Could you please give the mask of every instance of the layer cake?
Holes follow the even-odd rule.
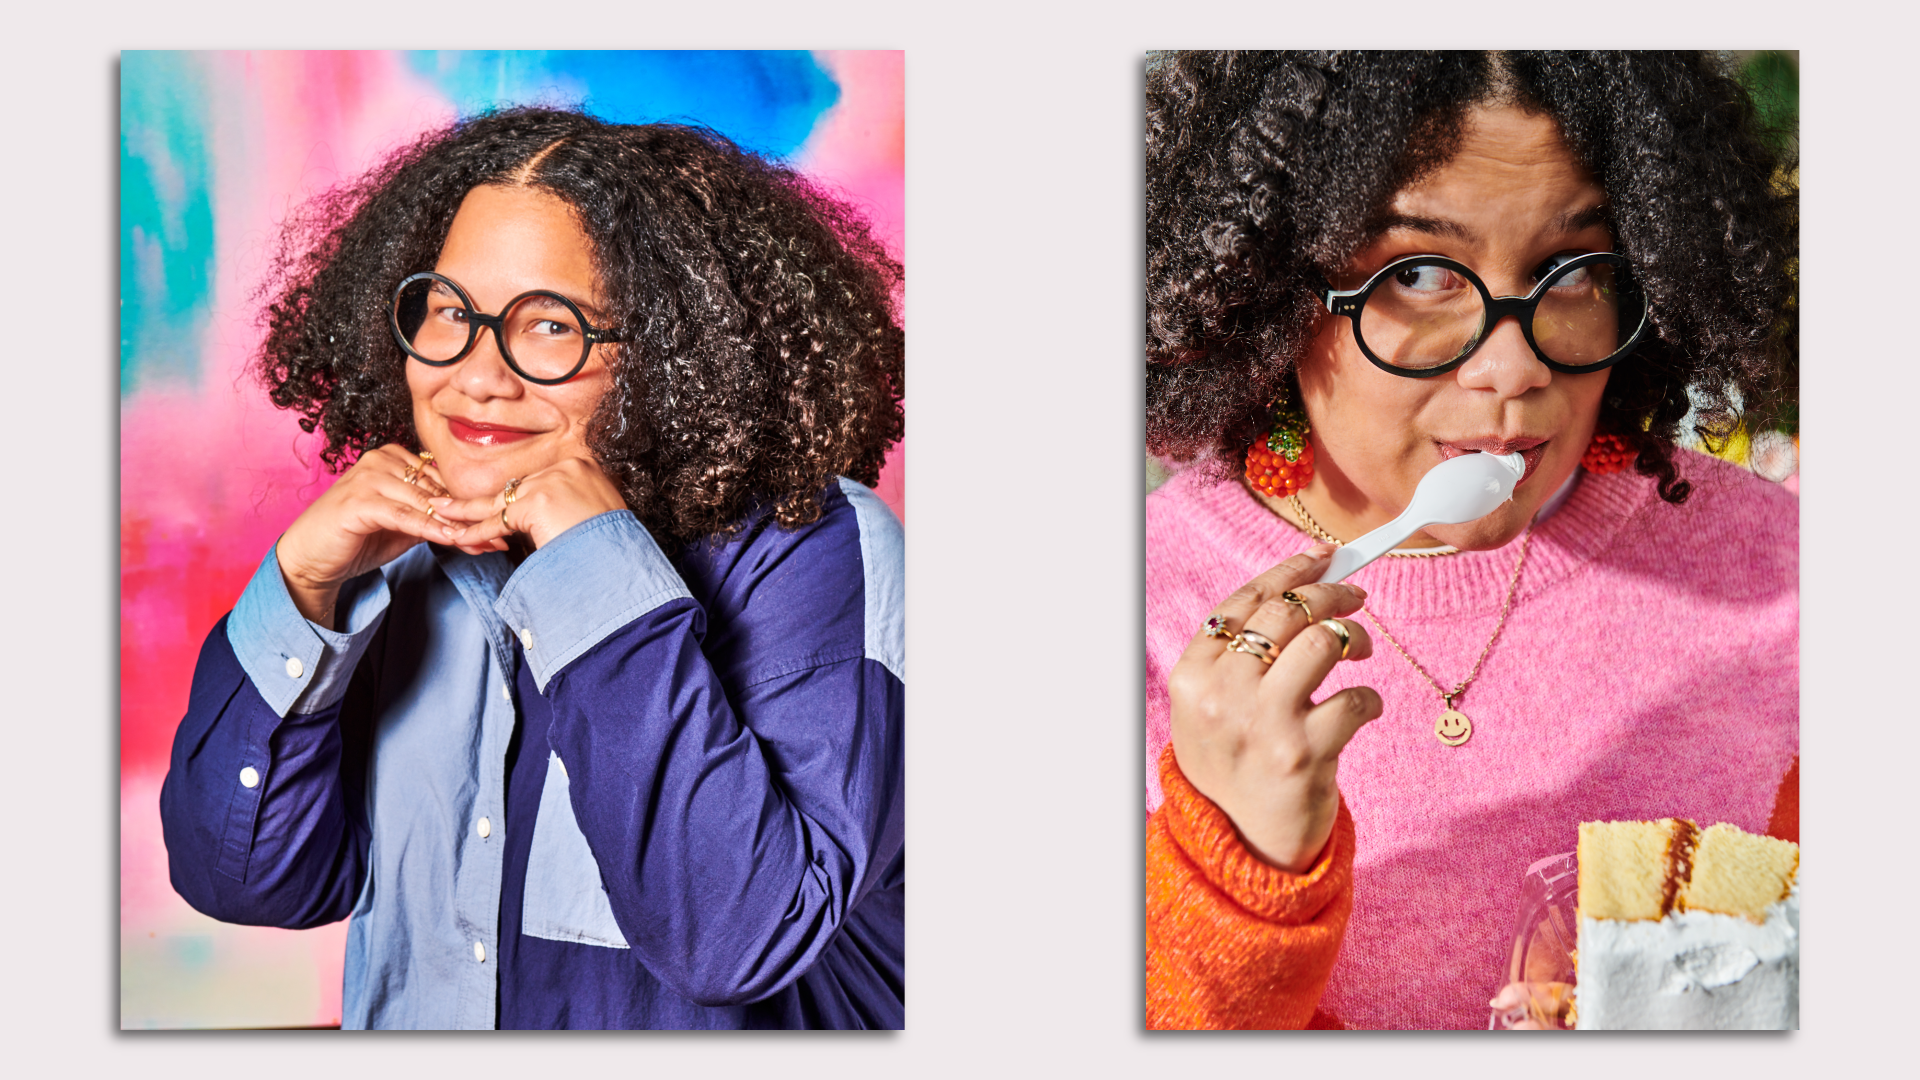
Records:
[[[1789,1029],[1798,1028],[1798,846],[1719,823],[1703,830],[1683,818],[1652,822],[1589,822],[1580,824],[1578,858],[1577,1026],[1581,1029]]]

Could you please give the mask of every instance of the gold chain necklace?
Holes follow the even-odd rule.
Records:
[[[1288,497],[1287,504],[1301,520],[1304,530],[1315,539],[1322,542],[1343,545],[1342,541],[1328,533],[1307,511],[1296,492]],[[1450,546],[1431,549],[1395,549],[1387,552],[1386,557],[1405,558],[1429,558],[1460,554],[1460,549]]]
[[[1519,580],[1529,550],[1532,527],[1531,521],[1523,534],[1521,551],[1511,576],[1497,625],[1466,677],[1449,692],[1442,688],[1438,680],[1398,642],[1370,610],[1362,608],[1362,612],[1404,659],[1427,680],[1446,705],[1446,709],[1435,721],[1434,732],[1437,739],[1447,746],[1460,746],[1472,737],[1472,723],[1466,715],[1454,708],[1454,703],[1477,677],[1485,660],[1501,633],[1508,618]],[[1344,542],[1324,530],[1307,512],[1296,493],[1288,498],[1289,505],[1306,524],[1306,531],[1317,540],[1338,545]],[[1406,557],[1434,557],[1459,553],[1459,548],[1450,548],[1442,551],[1391,551],[1388,555]]]
[[[1523,534],[1521,551],[1510,580],[1498,623],[1467,676],[1449,692],[1401,645],[1372,613],[1363,608],[1362,612],[1394,647],[1429,683],[1441,697],[1447,708],[1435,721],[1434,732],[1439,741],[1449,746],[1460,746],[1472,737],[1472,725],[1468,717],[1454,707],[1455,700],[1461,697],[1480,672],[1481,667],[1504,628],[1517,590],[1517,584],[1528,553],[1532,528],[1531,522]]]

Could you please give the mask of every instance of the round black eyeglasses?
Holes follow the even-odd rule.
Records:
[[[1350,318],[1362,353],[1381,370],[1410,378],[1427,378],[1453,371],[1466,361],[1504,317],[1515,317],[1535,355],[1553,371],[1576,374],[1600,370],[1618,362],[1639,346],[1650,324],[1648,305],[1624,258],[1614,253],[1588,253],[1551,265],[1529,296],[1494,297],[1476,274],[1462,263],[1442,256],[1420,255],[1393,261],[1354,291],[1326,290],[1322,301],[1333,315]]]
[[[572,379],[585,365],[594,344],[625,339],[622,331],[594,327],[574,302],[562,294],[544,289],[526,292],[509,301],[499,316],[480,313],[464,289],[450,278],[429,271],[410,276],[401,282],[390,303],[390,323],[397,342],[408,355],[431,366],[448,366],[464,358],[473,349],[483,328],[493,330],[503,358],[514,372],[528,382],[551,386]]]

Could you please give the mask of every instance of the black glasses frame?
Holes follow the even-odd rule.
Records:
[[[1501,320],[1511,316],[1517,319],[1526,341],[1538,359],[1552,371],[1570,374],[1580,374],[1601,370],[1621,361],[1640,345],[1650,325],[1650,307],[1643,299],[1640,323],[1613,354],[1591,365],[1568,365],[1549,358],[1538,345],[1533,334],[1533,314],[1554,280],[1564,273],[1602,263],[1616,267],[1625,281],[1634,281],[1628,260],[1614,253],[1597,252],[1580,255],[1556,267],[1528,296],[1494,297],[1481,279],[1468,267],[1453,259],[1435,255],[1419,255],[1398,259],[1381,269],[1359,288],[1345,292],[1326,288],[1321,301],[1332,315],[1351,319],[1356,342],[1367,359],[1383,371],[1409,378],[1430,378],[1455,370],[1474,354]],[[1437,367],[1416,369],[1393,365],[1374,353],[1367,345],[1360,327],[1361,312],[1372,293],[1398,273],[1417,266],[1438,266],[1462,275],[1480,294],[1484,310],[1483,325],[1474,340],[1454,359]]]
[[[624,330],[594,327],[575,302],[562,294],[549,290],[531,290],[515,297],[506,304],[501,315],[489,315],[479,311],[469,295],[456,281],[434,272],[422,272],[407,277],[396,288],[389,302],[389,322],[396,341],[407,355],[430,366],[443,367],[458,363],[471,353],[483,328],[493,331],[500,353],[510,368],[523,380],[540,385],[556,385],[574,378],[584,367],[595,344],[623,341],[626,336]],[[526,299],[534,296],[548,297],[559,301],[576,317],[582,329],[583,343],[579,360],[565,375],[549,378],[530,375],[515,362],[503,331],[502,316]],[[399,323],[399,299],[410,284],[427,279],[443,284],[453,290],[468,315],[468,334],[466,343],[452,358],[441,360],[430,359],[420,354],[409,342]]]

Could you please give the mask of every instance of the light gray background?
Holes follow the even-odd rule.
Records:
[[[5,271],[9,459],[1,495],[13,588],[4,629],[8,779],[4,787],[6,1072],[17,1075],[368,1077],[453,1072],[643,1076],[1240,1076],[1601,1077],[1626,1071],[1737,1070],[1744,1076],[1877,1075],[1911,1065],[1914,869],[1906,800],[1915,748],[1916,576],[1909,566],[1915,349],[1904,314],[1915,175],[1910,16],[1876,16],[1861,2],[1477,6],[1377,0],[1369,5],[987,1],[968,5],[754,0],[733,4],[395,4],[390,1],[110,3],[21,4],[8,19]],[[909,1031],[894,1036],[419,1038],[118,1034],[115,1030],[116,627],[115,56],[119,47],[482,47],[613,46],[907,48],[913,528],[909,529],[910,766]],[[1141,58],[1146,48],[1223,44],[1482,45],[1508,37],[1800,47],[1804,214],[1805,935],[1803,1032],[1767,1038],[1598,1038],[1497,1035],[1147,1036],[1141,1030],[1140,444]],[[1889,308],[1858,308],[1844,293],[1891,267]],[[1648,634],[1712,633],[1646,612]]]

